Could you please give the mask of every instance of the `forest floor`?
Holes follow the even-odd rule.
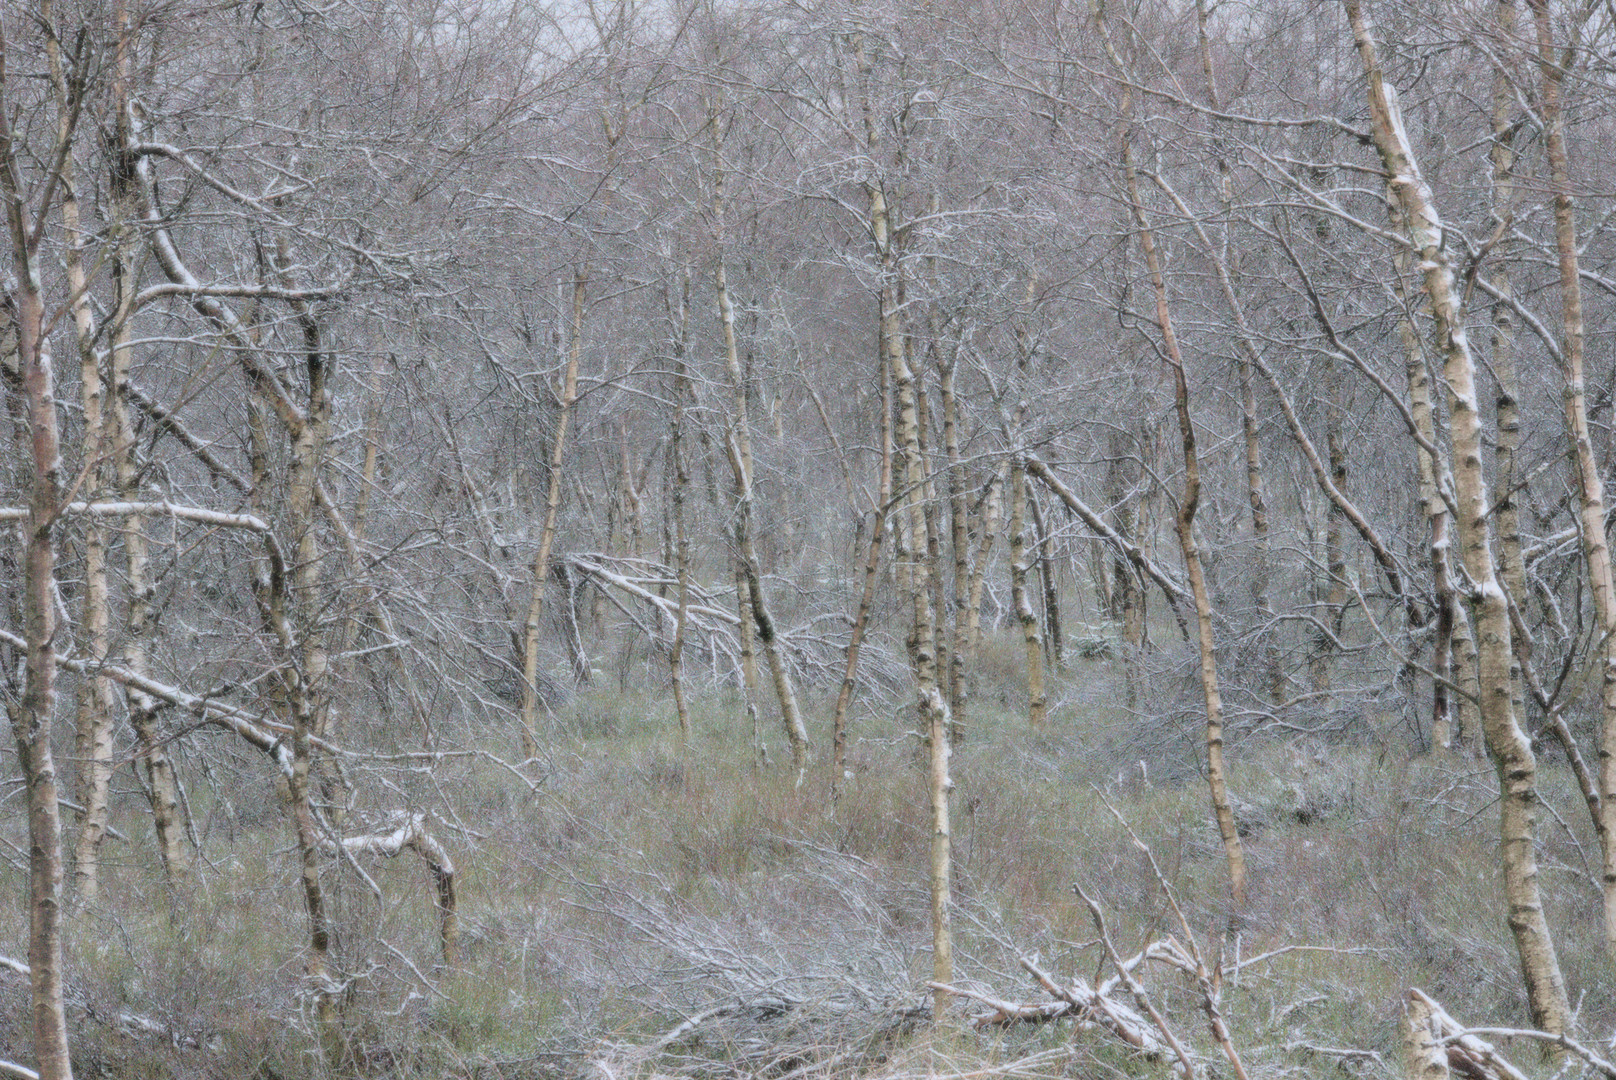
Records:
[[[727,694],[698,699],[690,746],[682,748],[669,701],[597,685],[556,711],[541,781],[529,787],[488,759],[462,758],[456,774],[400,779],[398,789],[435,818],[460,867],[461,954],[453,968],[433,963],[436,924],[424,867],[404,858],[364,866],[380,892],[333,866],[338,955],[348,958],[343,1072],[401,1077],[809,1077],[1173,1075],[1174,1059],[1150,1061],[1105,1029],[1063,1021],[975,1027],[992,1008],[960,998],[943,1028],[930,1023],[925,758],[904,708],[856,714],[844,794],[832,805],[822,759],[799,787],[772,730],[775,764],[756,769],[744,710]],[[1111,971],[1078,885],[1102,908],[1111,941],[1125,957],[1170,935],[1190,949],[1174,897],[1208,966],[1233,965],[1218,987],[1233,1046],[1248,1074],[1401,1076],[1399,1018],[1409,988],[1419,987],[1472,1025],[1528,1026],[1516,958],[1503,913],[1496,852],[1496,781],[1486,761],[1459,752],[1422,753],[1406,725],[1366,710],[1320,736],[1275,731],[1231,743],[1232,778],[1251,871],[1248,903],[1231,912],[1224,860],[1197,765],[1194,711],[1126,709],[1114,662],[1075,660],[1058,677],[1048,727],[1030,731],[1012,689],[1014,646],[1001,642],[1006,677],[979,686],[965,746],[954,756],[954,986],[1011,1003],[1054,1001],[1029,975],[1024,958],[1062,984],[1097,985]],[[74,912],[69,957],[77,1075],[302,1078],[327,1074],[308,1037],[308,1000],[299,994],[303,924],[288,831],[267,782],[262,791],[192,792],[205,860],[193,888],[175,894],[160,884],[134,814],[123,816],[134,843],[111,846],[103,904]],[[1568,774],[1546,759],[1540,864],[1553,928],[1584,1041],[1604,1046],[1616,1028],[1616,967],[1600,948],[1591,838]],[[1152,1002],[1192,1058],[1216,1076],[1234,1075],[1205,1021],[1202,991],[1180,972],[1153,962],[1137,969]],[[26,1057],[26,980],[0,969],[0,1056]],[[16,859],[2,876],[7,931],[0,954],[21,957],[26,925]],[[1535,1049],[1520,1044],[1505,1053],[1530,1074],[1539,1067]],[[828,756],[829,731],[813,729],[820,759]]]

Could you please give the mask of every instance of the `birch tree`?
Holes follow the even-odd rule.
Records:
[[[1200,677],[1205,706],[1208,765],[1207,774],[1214,814],[1227,857],[1232,901],[1237,907],[1246,903],[1246,864],[1244,850],[1228,793],[1224,759],[1224,720],[1213,633],[1211,605],[1194,527],[1201,496],[1201,469],[1184,361],[1172,320],[1166,281],[1155,234],[1146,215],[1133,153],[1132,90],[1125,82],[1119,131],[1123,181],[1155,299],[1155,318],[1165,360],[1170,367],[1182,453],[1184,480],[1175,522],[1181,553],[1195,606]],[[1108,56],[1124,79],[1128,70],[1112,39],[1103,4],[1095,4],[1095,15]]]
[[[709,121],[714,145],[713,214],[715,247],[713,279],[724,361],[730,385],[731,413],[725,437],[725,452],[733,475],[736,504],[733,531],[739,577],[737,582],[742,604],[743,636],[755,626],[756,638],[762,644],[781,712],[781,718],[800,785],[808,764],[808,737],[763,583],[761,567],[753,541],[754,467],[746,382],[742,369],[726,266],[724,165],[719,137],[719,115],[715,107],[709,107]]]
[[[1425,290],[1432,309],[1451,409],[1452,468],[1459,540],[1464,567],[1475,587],[1481,718],[1489,751],[1499,778],[1502,858],[1510,925],[1516,942],[1534,1022],[1545,1031],[1566,1032],[1570,1020],[1569,1003],[1542,901],[1534,849],[1536,832],[1536,758],[1513,710],[1511,630],[1505,597],[1497,579],[1487,520],[1488,492],[1483,469],[1481,419],[1478,410],[1475,363],[1467,337],[1461,295],[1457,292],[1440,219],[1408,141],[1396,94],[1381,69],[1376,43],[1357,0],[1345,0],[1345,10],[1368,84],[1367,93],[1375,145],[1404,219],[1409,244],[1418,256]]]
[[[58,125],[45,176],[29,176],[25,171],[26,152],[12,121],[23,99],[13,75],[14,21],[0,14],[0,198],[5,202],[8,254],[5,306],[16,355],[11,366],[18,374],[30,443],[28,510],[25,522],[24,657],[20,693],[7,695],[7,710],[26,789],[29,846],[28,873],[28,960],[34,1061],[41,1080],[72,1080],[64,1004],[62,940],[63,842],[51,735],[57,699],[57,539],[65,491],[72,481],[64,475],[54,363],[48,325],[53,316],[44,293],[44,225],[63,179],[61,168],[79,119],[81,98],[71,95]],[[39,13],[46,35],[55,33],[48,6]]]
[[[1616,589],[1606,531],[1603,481],[1589,422],[1585,381],[1585,333],[1577,230],[1562,99],[1565,75],[1575,56],[1570,46],[1557,53],[1547,0],[1529,0],[1536,40],[1537,63],[1541,79],[1538,110],[1544,125],[1544,141],[1550,173],[1561,302],[1564,423],[1572,446],[1572,482],[1577,496],[1584,561],[1600,634],[1602,655],[1601,726],[1599,753],[1600,833],[1604,931],[1607,949],[1616,953]]]

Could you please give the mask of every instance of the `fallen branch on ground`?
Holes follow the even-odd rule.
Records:
[[[1410,989],[1404,1015],[1404,1043],[1408,1075],[1436,1078],[1458,1073],[1475,1080],[1525,1080],[1525,1074],[1504,1058],[1483,1036],[1512,1039],[1524,1038],[1559,1047],[1580,1059],[1605,1077],[1616,1080],[1616,1066],[1569,1036],[1539,1030],[1496,1027],[1466,1027],[1453,1018],[1440,1004],[1420,990]]]
[[[976,1028],[1007,1027],[1023,1023],[1039,1024],[1068,1019],[1074,1020],[1082,1029],[1101,1028],[1138,1050],[1152,1061],[1165,1060],[1172,1052],[1156,1033],[1151,1022],[1132,1007],[1110,997],[1122,981],[1114,976],[1092,987],[1082,978],[1074,978],[1071,983],[1062,985],[1040,968],[1034,958],[1022,957],[1019,964],[1053,1000],[1025,1003],[1005,1000],[977,991],[942,983],[928,983],[929,988],[988,1006],[993,1011],[973,1017],[972,1023]],[[1122,961],[1122,965],[1130,970],[1147,958],[1148,949],[1129,960]]]

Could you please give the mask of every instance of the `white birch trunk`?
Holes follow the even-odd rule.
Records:
[[[1486,520],[1489,491],[1484,478],[1482,425],[1477,405],[1476,364],[1467,339],[1461,300],[1445,245],[1442,225],[1407,139],[1394,89],[1386,82],[1359,0],[1342,0],[1368,82],[1368,100],[1376,146],[1405,220],[1410,243],[1417,253],[1444,363],[1443,372],[1451,397],[1452,474],[1463,565],[1477,589],[1475,601],[1482,725],[1500,782],[1500,832],[1509,924],[1514,935],[1535,1025],[1554,1034],[1568,1031],[1570,1009],[1553,942],[1543,909],[1535,853],[1537,792],[1535,756],[1513,710],[1511,630],[1505,596],[1496,576]]]
[[[1602,677],[1602,707],[1598,774],[1604,934],[1607,952],[1616,952],[1616,586],[1606,534],[1603,483],[1589,423],[1584,375],[1585,335],[1580,283],[1578,241],[1566,143],[1563,101],[1564,64],[1571,61],[1571,50],[1556,58],[1547,0],[1527,0],[1535,23],[1542,88],[1539,102],[1553,193],[1563,330],[1562,348],[1564,417],[1573,446],[1571,482],[1578,498],[1583,555],[1601,635]]]

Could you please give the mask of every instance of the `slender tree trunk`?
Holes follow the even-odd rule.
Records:
[[[300,671],[311,739],[333,740],[337,715],[330,705],[331,655],[328,640],[328,599],[324,594],[324,552],[320,544],[317,508],[330,430],[332,404],[330,387],[337,354],[326,348],[319,323],[305,301],[291,300],[288,306],[302,337],[302,360],[307,386],[303,424],[294,431],[287,501],[288,525],[296,544],[296,564],[291,575]],[[340,759],[327,755],[310,762],[320,786],[326,819],[321,831],[328,835],[341,826],[349,803],[349,787]],[[283,288],[295,290],[292,253],[284,236],[276,242],[272,270]]]
[[[1458,592],[1454,591],[1451,596],[1453,606],[1453,645],[1452,664],[1453,680],[1459,691],[1455,696],[1455,734],[1459,744],[1479,749],[1483,742],[1479,708],[1477,702],[1479,691],[1479,655],[1472,627],[1472,619]]]
[[[898,333],[893,309],[883,305],[882,322],[886,359],[891,369],[896,409],[893,427],[895,442],[901,450],[901,503],[904,509],[899,529],[908,533],[910,558],[906,583],[913,614],[910,648],[916,682],[918,713],[928,741],[928,796],[932,833],[929,888],[933,939],[933,981],[945,983],[952,980],[951,901],[950,752],[948,703],[939,686],[936,615],[930,578],[937,572],[935,555],[939,549],[927,516],[926,475],[917,380],[902,335]],[[949,995],[939,990],[933,996],[933,1021],[942,1023]],[[882,291],[883,300],[897,298],[893,283],[896,266],[886,257],[887,281]],[[884,256],[890,256],[891,235],[884,227],[875,233],[876,244]],[[878,189],[872,219],[886,224],[884,199]]]
[[[1028,500],[1025,467],[1018,461],[1012,461],[1010,469],[1010,487],[1011,495],[1009,525],[1010,569],[1012,600],[1024,639],[1027,673],[1029,723],[1035,728],[1043,728],[1047,719],[1047,699],[1043,674],[1043,648],[1037,616],[1033,609],[1027,589],[1026,579],[1030,564],[1025,525]]]
[[[906,501],[909,520],[928,534],[916,550],[911,582],[913,659],[918,692],[918,712],[926,734],[928,750],[928,798],[932,833],[929,857],[929,887],[933,953],[932,982],[947,983],[953,979],[951,920],[951,826],[949,796],[953,786],[950,773],[950,711],[939,684],[938,629],[930,581],[938,572],[936,553],[939,547],[928,526],[924,494],[923,453],[920,444],[913,369],[900,353],[901,365],[893,374],[899,414],[895,429],[906,448]],[[933,1020],[943,1024],[950,995],[937,990],[933,995]]]
[[[966,738],[966,709],[969,698],[968,671],[974,657],[974,642],[971,630],[970,592],[971,586],[970,561],[969,506],[965,490],[959,432],[959,409],[954,387],[958,349],[947,358],[939,357],[939,391],[943,413],[944,448],[947,461],[946,486],[949,507],[950,545],[953,561],[953,595],[952,638],[949,653],[951,672],[948,682],[951,721],[950,742],[956,748],[963,746]]]
[[[750,721],[754,768],[761,770],[769,765],[769,753],[758,704],[759,684],[756,657],[756,635],[752,595],[749,581],[743,561],[737,556],[734,561],[733,570],[736,585],[739,625],[743,699],[745,709]]]
[[[1334,501],[1326,509],[1325,540],[1325,559],[1327,578],[1325,585],[1326,606],[1323,621],[1329,625],[1329,633],[1318,634],[1311,660],[1313,690],[1317,693],[1330,693],[1332,660],[1344,626],[1347,602],[1346,568],[1341,511]],[[1342,380],[1332,357],[1325,357],[1326,445],[1331,481],[1338,491],[1345,491],[1346,463],[1342,427],[1344,408],[1342,402]]]
[[[999,533],[1002,508],[1002,493],[1008,470],[1007,461],[989,479],[983,496],[979,532],[969,590],[967,633],[972,651],[979,649],[982,641],[981,608],[987,571]]]
[[[916,390],[918,424],[918,442],[923,478],[922,489],[926,571],[930,597],[934,659],[938,686],[945,702],[952,697],[948,618],[944,577],[940,571],[942,555],[941,502],[938,497],[931,433],[931,417],[929,397],[925,390],[923,374],[925,368],[915,363],[906,336],[905,345]],[[952,728],[952,717],[950,713],[950,732]]]
[[[1042,609],[1044,630],[1044,646],[1047,658],[1057,670],[1062,666],[1064,649],[1059,601],[1059,585],[1055,561],[1051,553],[1053,542],[1046,524],[1041,502],[1035,489],[1029,487],[1027,495],[1030,514],[1035,536],[1034,554],[1036,558],[1042,590]]]
[[[56,524],[60,514],[63,480],[53,365],[41,291],[39,240],[25,197],[12,130],[7,42],[0,24],[0,196],[4,201],[10,246],[17,366],[29,436],[29,510],[25,525],[24,615],[26,644],[22,696],[7,708],[26,790],[29,843],[29,943],[30,991],[34,1056],[41,1080],[72,1080],[64,1009],[61,930],[62,910],[63,852],[57,781],[51,746],[51,729],[56,706]],[[49,207],[38,207],[34,213],[43,216]]]
[[[1446,503],[1440,498],[1436,487],[1437,463],[1424,447],[1416,447],[1420,509],[1429,526],[1429,553],[1436,615],[1434,649],[1431,670],[1440,676],[1433,681],[1431,740],[1435,747],[1446,748],[1453,744],[1453,707],[1447,678],[1453,667],[1455,620],[1466,618],[1457,597],[1451,576],[1449,522]],[[1405,353],[1410,409],[1418,434],[1428,443],[1435,446],[1433,407],[1424,352],[1411,316],[1412,310],[1404,297],[1404,310],[1398,321],[1398,330]],[[1399,253],[1397,260],[1397,280],[1401,282],[1407,258]]]
[[[1271,565],[1268,515],[1264,487],[1259,421],[1256,407],[1253,366],[1245,352],[1237,354],[1237,365],[1247,497],[1251,512],[1253,542],[1250,593],[1254,610],[1259,617],[1270,616],[1269,588]],[[1198,39],[1209,105],[1214,109],[1222,110],[1207,26],[1208,15],[1206,0],[1196,0]],[[1273,633],[1265,633],[1262,654],[1270,700],[1277,704],[1286,699],[1286,679],[1282,657]],[[1225,147],[1218,146],[1217,165],[1220,180],[1219,201],[1226,219],[1233,217],[1233,177]],[[1231,280],[1240,273],[1239,248],[1229,243],[1228,227],[1223,228],[1219,248]]]
[[[127,33],[121,36],[114,96],[117,144],[112,191],[116,234],[113,244],[114,305],[111,334],[111,410],[113,463],[120,498],[134,503],[140,500],[140,474],[136,457],[136,433],[127,398],[131,367],[130,328],[138,282],[134,227],[138,200],[145,201],[143,170],[151,168],[148,162],[136,158],[131,149],[138,135],[130,96]],[[142,691],[126,689],[130,722],[137,739],[137,762],[144,764],[156,839],[165,874],[172,886],[189,871],[189,854],[185,846],[177,774],[157,730],[157,702]],[[122,537],[126,568],[126,607],[122,666],[138,675],[146,675],[151,603],[154,586],[148,579],[148,554],[142,514],[134,513],[125,518]]]
[[[1418,256],[1444,362],[1444,379],[1451,395],[1452,476],[1464,568],[1475,585],[1482,723],[1500,783],[1500,833],[1509,925],[1515,937],[1534,1025],[1557,1034],[1569,1029],[1570,1008],[1549,927],[1543,910],[1535,857],[1536,760],[1513,711],[1511,631],[1506,601],[1495,571],[1487,529],[1488,492],[1483,467],[1481,422],[1477,406],[1476,365],[1466,338],[1462,302],[1444,243],[1442,225],[1408,142],[1394,89],[1386,82],[1359,0],[1342,0],[1367,79],[1368,100],[1376,146],[1405,219],[1409,239]]]
[[[1115,620],[1118,616],[1118,601],[1112,579],[1112,560],[1108,554],[1104,543],[1098,537],[1089,541],[1088,566],[1097,612],[1104,618]]]
[[[929,884],[933,938],[933,982],[952,980],[951,895],[951,834],[949,813],[951,716],[939,676],[939,633],[931,579],[936,573],[940,541],[935,532],[936,516],[928,516],[928,486],[921,413],[922,397],[902,328],[900,309],[902,268],[898,256],[898,240],[885,190],[878,178],[867,182],[869,230],[882,271],[877,344],[892,387],[891,427],[893,450],[890,482],[901,510],[894,528],[895,568],[913,606],[910,654],[917,687],[918,714],[928,741],[928,795],[932,831]],[[880,137],[869,94],[870,65],[861,34],[854,37],[854,49],[859,67],[866,152],[873,161],[879,159]],[[933,996],[933,1022],[943,1023],[949,995],[937,990]]]
[[[351,518],[346,521],[321,484],[316,485],[316,496],[328,521],[338,532],[343,542],[350,570],[356,579],[363,578],[368,564],[359,546],[367,534],[371,498],[377,486],[377,476],[385,434],[382,379],[383,359],[378,355],[371,369],[365,425],[365,447],[361,463],[360,483]],[[404,649],[391,649],[389,653],[425,746],[431,748],[435,742],[431,712],[419,685],[411,660]],[[384,640],[403,641],[379,589],[367,586],[364,606],[356,605],[354,612],[345,622],[339,653],[346,653],[356,639],[363,621],[357,612],[368,607]],[[249,402],[249,412],[255,407]]]
[[[1253,552],[1250,592],[1254,612],[1261,618],[1271,617],[1272,611],[1269,595],[1272,557],[1270,549],[1268,514],[1264,489],[1258,422],[1255,400],[1253,371],[1250,363],[1242,358],[1239,362],[1238,380],[1242,411],[1242,426],[1245,445],[1245,471],[1252,518]],[[1286,699],[1288,681],[1279,644],[1271,631],[1264,635],[1262,654],[1270,702],[1279,703]]]
[[[25,566],[25,620],[28,644],[22,697],[10,710],[10,718],[26,789],[29,838],[29,955],[35,1056],[41,1077],[71,1077],[63,1003],[61,936],[62,844],[57,781],[49,739],[56,702],[55,527],[58,518],[62,478],[51,353],[43,327],[43,302],[36,288],[24,284],[15,294],[18,355],[33,454]],[[18,280],[39,280],[20,223],[12,226]],[[4,147],[8,177],[4,191],[15,217],[22,217],[9,145]],[[9,141],[9,133],[0,129],[0,145]]]
[[[1432,743],[1440,748],[1482,741],[1478,708],[1477,655],[1469,615],[1453,582],[1451,529],[1447,504],[1441,497],[1438,487],[1440,464],[1425,446],[1436,447],[1437,425],[1424,348],[1413,320],[1416,306],[1404,292],[1403,282],[1409,269],[1409,254],[1401,251],[1395,257],[1395,288],[1403,307],[1397,328],[1405,353],[1411,415],[1417,435],[1425,445],[1416,447],[1420,508],[1428,520],[1430,532],[1429,559],[1431,564],[1436,617],[1432,670],[1452,682],[1433,681]],[[1401,226],[1400,216],[1394,213],[1393,228]],[[1422,305],[1426,318],[1430,315],[1429,305]]]
[[[1491,280],[1500,297],[1492,306],[1491,341],[1492,369],[1497,382],[1496,474],[1493,492],[1495,534],[1497,539],[1498,572],[1510,597],[1517,606],[1526,604],[1528,594],[1515,489],[1521,428],[1516,367],[1514,313],[1508,301],[1512,294],[1511,274],[1515,244],[1509,235],[1514,213],[1514,190],[1516,83],[1508,58],[1514,50],[1505,49],[1505,64],[1494,75],[1491,106],[1492,143],[1490,147],[1492,216],[1499,236]],[[1526,691],[1519,651],[1531,643],[1523,637],[1512,658],[1512,701],[1515,716],[1526,717]],[[1500,40],[1513,41],[1517,23],[1515,0],[1497,0],[1494,18]]]
[[[672,425],[669,453],[672,461],[673,485],[672,497],[675,537],[675,563],[677,582],[677,613],[669,655],[670,675],[682,745],[688,750],[692,729],[685,689],[683,650],[688,620],[690,548],[686,518],[686,495],[689,485],[689,475],[685,466],[682,443],[683,401],[676,408],[676,415]]]
[[[949,983],[953,978],[951,922],[951,828],[949,797],[953,785],[950,774],[951,754],[949,712],[946,701],[935,686],[923,691],[922,715],[927,721],[929,772],[928,788],[932,831],[929,866],[929,884],[933,953],[932,982]],[[933,991],[933,1021],[942,1024],[950,995],[943,991]]]
[[[686,403],[690,395],[686,356],[689,325],[688,313],[690,282],[687,266],[681,274],[677,302],[669,289],[667,301],[672,328],[674,367],[672,393],[674,408],[671,418],[668,457],[671,486],[671,515],[673,519],[675,573],[677,580],[677,606],[669,657],[670,677],[683,750],[688,755],[692,730],[685,688],[683,651],[688,619],[690,551],[686,505],[690,482],[683,446]]]
[[[549,561],[556,532],[563,484],[567,433],[576,397],[588,274],[581,266],[573,276],[567,355],[557,399],[558,407],[555,431],[551,441],[544,517],[531,577],[532,583],[523,639],[523,678],[521,724],[522,750],[525,758],[535,758],[538,753],[536,730],[538,703],[538,647],[544,597],[550,578]]]
[[[634,467],[629,445],[627,415],[620,415],[618,420],[619,436],[619,472],[616,491],[613,501],[617,509],[617,545],[612,550],[623,556],[636,560],[641,557],[644,528],[639,472]]]
[[[311,795],[311,778],[319,778],[314,742],[327,734],[326,684],[329,666],[324,627],[323,558],[315,516],[315,495],[329,432],[331,401],[329,387],[335,357],[324,348],[318,323],[304,306],[295,303],[292,310],[303,336],[302,358],[307,387],[302,422],[289,429],[291,452],[286,487],[285,528],[294,548],[288,588],[278,590],[276,628],[282,649],[282,682],[288,689],[292,755],[287,777],[290,809],[299,850],[301,877],[311,940],[304,973],[313,985],[317,1021],[328,1061],[337,1061],[342,1049],[338,1011],[339,987],[332,976],[330,919],[321,874],[330,829],[321,822]],[[276,250],[275,269],[284,276],[291,262],[283,241]]]
[[[551,574],[565,599],[562,615],[566,636],[566,645],[575,687],[582,688],[593,684],[593,674],[591,660],[583,645],[578,614],[579,602],[578,592],[580,587],[588,584],[587,579],[575,576],[568,562],[562,560],[554,563],[551,569]]]
[[[1325,510],[1324,548],[1326,575],[1323,591],[1325,602],[1311,660],[1312,688],[1316,694],[1332,694],[1332,671],[1335,654],[1342,640],[1348,604],[1348,594],[1341,500],[1331,500]],[[1344,379],[1334,356],[1326,354],[1323,365],[1325,428],[1325,443],[1331,487],[1344,495],[1346,491],[1347,466],[1343,427],[1346,413]],[[1313,214],[1314,240],[1322,251],[1330,247],[1330,219],[1323,214]],[[1321,189],[1328,182],[1328,170],[1315,167],[1312,171],[1314,181]]]
[[[1143,680],[1140,668],[1140,656],[1144,643],[1143,632],[1146,613],[1146,600],[1137,572],[1123,553],[1112,548],[1111,563],[1113,608],[1110,615],[1121,627],[1126,703],[1129,709],[1136,707]],[[1112,507],[1118,534],[1137,542],[1135,535],[1137,518],[1133,493],[1137,478],[1128,478],[1123,471],[1125,463],[1137,464],[1137,459],[1130,454],[1126,439],[1121,432],[1113,430],[1109,436],[1105,493],[1106,504]]]
[[[385,361],[379,354],[373,358],[367,381],[363,437],[364,441],[355,500],[350,516],[339,529],[348,555],[348,569],[355,582],[365,580],[366,567],[358,546],[365,536],[370,500],[375,484],[383,436],[382,367]],[[376,614],[375,591],[368,589],[369,603],[352,605],[344,617],[337,643],[337,655],[346,657],[353,648],[365,624],[364,612],[369,608]],[[336,507],[328,507],[328,520],[335,516]]]
[[[177,776],[158,729],[157,716],[158,703],[140,690],[126,688],[130,722],[136,736],[138,762],[144,765],[156,839],[165,873],[172,885],[189,871],[189,854],[184,844]],[[133,513],[124,520],[122,541],[125,553],[127,598],[122,667],[141,676],[146,673],[153,584],[149,581],[148,558],[143,514]],[[135,432],[121,393],[114,390],[115,431],[114,456],[121,498],[128,503],[141,500],[138,470],[134,460]],[[127,335],[115,330],[112,348],[115,386],[128,369]]]
[[[754,502],[752,483],[753,470],[745,383],[739,361],[732,313],[721,247],[715,270],[715,285],[727,367],[731,378],[734,411],[725,445],[734,477],[737,506],[732,530],[741,575],[744,579],[746,605],[767,661],[781,712],[781,718],[799,780],[807,773],[808,738],[762,585],[759,563],[752,536],[751,515]]]
[[[383,379],[384,359],[379,353],[373,360],[369,380],[365,419],[365,444],[361,463],[360,482],[351,516],[349,533],[357,540],[365,538],[367,532],[370,501],[376,488],[377,475],[385,432]]]
[[[79,352],[84,435],[83,470],[87,479],[83,491],[91,501],[104,496],[104,387],[82,252],[86,239],[81,227],[73,153],[73,115],[81,88],[71,81],[54,31],[45,41],[56,98],[58,144],[64,148],[59,174],[64,242],[62,257],[71,297],[70,305]],[[87,676],[79,683],[75,745],[79,832],[74,851],[74,885],[80,901],[93,905],[98,898],[100,846],[107,828],[112,749],[114,698],[110,681],[101,675]],[[108,649],[109,608],[106,529],[93,515],[84,525],[84,575],[82,619],[79,631],[81,652],[92,664],[106,660]],[[48,6],[42,15],[47,24],[50,18]]]
[[[876,504],[874,508],[859,605],[853,624],[846,653],[843,677],[833,711],[833,740],[831,794],[833,801],[839,799],[843,784],[848,777],[846,766],[847,716],[856,683],[857,663],[874,605],[879,578],[880,557],[893,495],[893,474],[891,386],[890,372],[883,349],[878,357],[881,386],[879,436],[881,453]]]
[[[1588,418],[1584,373],[1585,334],[1580,283],[1576,222],[1564,128],[1563,89],[1565,70],[1574,57],[1569,49],[1556,58],[1547,0],[1527,0],[1535,22],[1538,64],[1542,81],[1539,109],[1542,118],[1553,194],[1563,327],[1562,359],[1564,416],[1573,448],[1571,467],[1573,490],[1578,494],[1583,552],[1592,597],[1601,632],[1602,674],[1602,709],[1598,781],[1601,798],[1601,879],[1603,894],[1603,925],[1607,951],[1616,952],[1616,587],[1606,533],[1603,485]]]
[[[1223,714],[1211,618],[1212,610],[1193,526],[1200,499],[1200,465],[1189,401],[1189,390],[1182,356],[1171,318],[1165,276],[1152,228],[1145,215],[1132,148],[1131,90],[1126,90],[1122,109],[1121,156],[1126,190],[1155,298],[1156,316],[1165,357],[1171,368],[1185,475],[1175,526],[1195,605],[1201,677],[1207,722],[1208,781],[1214,812],[1227,855],[1233,904],[1244,905],[1246,892],[1245,854],[1227,791],[1223,739]],[[1101,7],[1098,22],[1109,56],[1120,72],[1126,70],[1113,42]]]
[[[724,235],[725,203],[725,180],[719,144],[717,102],[709,102],[709,122],[713,138],[714,168],[713,208],[715,235],[714,282],[726,369],[731,382],[732,410],[725,448],[732,469],[736,502],[732,531],[740,574],[745,578],[745,599],[769,668],[799,785],[806,775],[809,744],[805,726],[762,585],[761,568],[754,544],[751,521],[754,504],[753,464],[748,403],[748,382],[742,369],[727,278]]]
[[[1270,367],[1264,362],[1235,290],[1228,262],[1211,240],[1204,226],[1168,182],[1158,174],[1153,179],[1195,231],[1209,254],[1227,304],[1234,318],[1242,353],[1250,367],[1262,373],[1274,392],[1294,439],[1302,450],[1318,485],[1329,501],[1330,509],[1352,525],[1369,546],[1393,590],[1401,598],[1406,615],[1413,625],[1423,625],[1425,616],[1403,588],[1397,564],[1386,545],[1357,508],[1343,493],[1337,480],[1344,480],[1344,464],[1327,466],[1318,453],[1282,386]],[[1332,338],[1334,331],[1323,315],[1317,292],[1307,282],[1300,263],[1295,262],[1303,277],[1319,323]],[[1338,560],[1332,576],[1336,585],[1344,584],[1345,566]],[[1338,621],[1333,630],[1338,639],[1342,629]],[[1343,604],[1336,604],[1336,611],[1343,611]]]

